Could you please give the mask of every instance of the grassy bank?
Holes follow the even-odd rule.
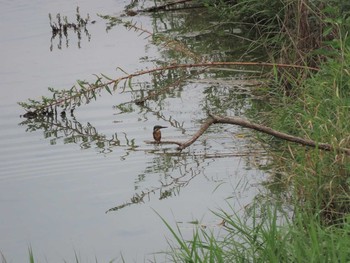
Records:
[[[320,21],[315,24],[322,28],[318,41],[308,46],[308,50],[302,61],[317,65],[319,69],[318,73],[310,72],[285,72],[281,74],[275,74],[275,84],[273,89],[267,89],[270,93],[270,100],[263,113],[265,120],[275,129],[301,137],[310,139],[320,143],[326,142],[331,144],[336,148],[343,147],[350,148],[350,124],[348,120],[350,105],[350,74],[349,70],[350,62],[350,55],[348,31],[350,27],[350,22],[345,11],[334,2],[332,6],[313,5],[314,10],[307,4],[308,12],[303,11],[297,17],[307,14],[307,18],[298,18],[298,21],[306,21],[311,31],[318,32],[312,29],[312,23],[316,18],[315,13]],[[273,154],[275,167],[279,174],[283,175],[279,180],[293,191],[294,200],[301,211],[320,219],[320,223],[327,225],[338,225],[347,224],[346,218],[350,211],[350,167],[349,156],[335,151],[331,152],[323,152],[317,149],[312,149],[292,144],[271,142],[277,151]],[[290,49],[289,57],[296,57],[293,53],[303,54],[296,45],[294,49]],[[299,24],[295,22],[296,28],[287,31],[291,32],[299,32]],[[307,1],[297,1],[300,7],[302,3],[306,5]],[[289,40],[298,39],[301,36],[293,36]],[[302,60],[298,59],[291,62],[296,63]],[[282,51],[280,57],[284,56]]]
[[[220,234],[214,234],[214,231],[201,228],[194,231],[192,240],[186,241],[183,239],[179,229],[174,229],[167,225],[178,243],[174,245],[169,253],[169,261],[174,262],[292,262],[349,262],[350,254],[349,248],[350,240],[348,233],[350,229],[350,224],[344,224],[343,229],[335,226],[323,227],[322,222],[310,214],[305,213],[296,209],[295,216],[291,219],[286,215],[277,214],[277,210],[268,210],[264,212],[264,217],[259,214],[253,213],[249,218],[243,219],[238,215],[233,214],[226,211],[221,211],[216,215],[222,219],[225,223]],[[285,222],[280,226],[281,220]]]
[[[329,143],[336,147],[350,148],[350,39],[348,32],[350,27],[349,6],[343,1],[328,1],[326,5],[323,1],[241,1],[204,1],[213,12],[220,12],[224,21],[239,21],[250,27],[255,32],[257,41],[253,44],[265,48],[271,60],[291,64],[314,66],[319,68],[319,72],[297,71],[281,71],[276,69],[271,75],[271,82],[259,92],[266,97],[265,103],[257,105],[254,111],[258,112],[262,122],[266,123],[274,129],[321,143]],[[258,221],[255,213],[249,215],[247,221],[230,213],[222,211],[217,215],[225,221],[225,234],[219,237],[207,230],[200,229],[194,232],[192,241],[186,242],[181,238],[181,234],[168,226],[178,242],[178,246],[173,247],[171,255],[173,262],[349,262],[350,226],[350,156],[335,151],[328,152],[263,137],[271,145],[272,167],[274,177],[270,183],[282,185],[291,195],[290,204],[294,207],[293,216],[277,213],[274,205],[268,206],[268,212]]]
[[[235,5],[228,1],[219,1],[210,7],[215,11],[222,9],[228,20],[236,18],[251,26],[258,36],[257,45],[266,46],[271,60],[292,64],[315,66],[319,68],[318,72],[287,70],[276,69],[271,76],[271,82],[260,91],[266,98],[264,105],[252,110],[258,111],[262,121],[274,129],[321,143],[330,143],[336,148],[343,147],[350,148],[350,124],[348,120],[350,105],[350,38],[348,34],[350,27],[350,6],[342,1],[329,1],[326,6],[323,1],[292,1],[288,0],[274,1],[252,1],[235,1]],[[311,213],[321,217],[321,221],[327,224],[338,224],[350,211],[350,167],[349,156],[336,152],[323,152],[317,149],[312,149],[289,143],[268,139],[275,152],[272,151],[274,167],[283,176],[277,179],[292,189],[297,204]]]
[[[298,87],[298,95],[291,97],[282,97],[278,102],[278,106],[274,107],[269,113],[270,120],[274,127],[281,130],[320,142],[329,142],[335,147],[350,148],[350,125],[348,120],[350,103],[349,91],[350,77],[347,70],[350,62],[349,51],[345,50],[337,59],[330,59],[321,66],[320,72],[310,77]],[[338,224],[350,211],[350,167],[349,156],[335,152],[322,152],[317,149],[311,149],[290,144],[283,146],[285,150],[280,155],[276,155],[275,162],[278,166],[279,171],[284,174],[283,183],[293,186],[295,196],[301,205],[307,209],[312,209],[308,212],[319,214],[325,224]]]

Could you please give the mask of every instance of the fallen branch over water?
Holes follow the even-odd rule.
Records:
[[[267,67],[287,68],[304,69],[315,71],[320,70],[317,68],[298,65],[280,64],[261,62],[200,62],[202,63],[184,64],[173,64],[161,67],[143,70],[114,79],[112,79],[104,75],[98,76],[96,74],[97,79],[95,83],[90,83],[83,81],[78,81],[78,85],[74,85],[71,89],[59,91],[51,88],[50,91],[53,92],[53,98],[42,97],[42,101],[29,100],[29,103],[22,102],[18,103],[28,111],[22,117],[31,118],[41,114],[45,114],[50,110],[52,113],[52,108],[59,106],[61,106],[65,109],[74,108],[82,104],[84,99],[86,104],[97,97],[96,92],[105,89],[112,94],[111,90],[115,91],[120,83],[125,80],[123,91],[125,89],[127,82],[131,87],[131,79],[139,76],[161,72],[164,72],[168,70],[197,68],[204,68],[208,69],[220,66],[244,66]]]
[[[178,150],[182,150],[188,147],[194,143],[212,124],[224,124],[239,125],[239,126],[251,129],[267,134],[271,135],[277,138],[292,142],[326,151],[335,151],[340,153],[344,153],[350,156],[350,149],[348,148],[334,147],[333,145],[325,143],[318,143],[312,140],[306,139],[281,132],[275,130],[269,127],[251,122],[245,119],[237,117],[231,117],[223,116],[225,117],[209,114],[210,117],[204,122],[200,128],[190,139],[185,142],[165,141],[160,143],[171,143],[179,145]]]

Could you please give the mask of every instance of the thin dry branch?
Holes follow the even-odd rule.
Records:
[[[165,5],[156,6],[148,8],[144,10],[141,11],[145,12],[154,12],[168,9],[169,7],[180,4],[183,4],[194,1],[192,0],[178,0],[173,2],[172,2],[164,4]]]
[[[182,150],[188,147],[196,141],[211,125],[215,123],[215,122],[214,118],[208,118],[202,125],[200,129],[187,141],[181,144],[178,148],[180,150]]]
[[[344,153],[350,156],[350,149],[348,148],[334,147],[333,145],[326,143],[319,143],[312,140],[306,139],[281,132],[272,129],[272,128],[251,122],[247,120],[237,117],[223,117],[214,115],[210,115],[214,123],[218,123],[238,125],[243,127],[252,129],[261,132],[271,135],[277,138],[297,143],[302,145],[311,147],[316,148],[327,151],[335,151],[340,153]]]
[[[199,130],[187,141],[182,143],[178,142],[171,141],[161,142],[162,143],[171,143],[179,145],[178,150],[182,150],[188,147],[192,144],[213,124],[219,123],[224,124],[239,125],[239,126],[251,129],[267,134],[271,135],[277,138],[307,146],[327,151],[335,151],[339,153],[344,153],[350,156],[350,149],[348,148],[334,147],[333,145],[326,143],[320,143],[310,140],[295,136],[285,133],[277,131],[269,127],[251,122],[242,118],[236,117],[219,116],[215,115],[209,114],[210,117],[204,122]]]

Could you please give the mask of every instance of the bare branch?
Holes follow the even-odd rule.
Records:
[[[212,117],[210,118],[209,118],[204,122],[199,130],[187,141],[181,144],[178,148],[178,150],[182,150],[188,147],[196,141],[214,122],[215,124],[215,120]]]
[[[350,155],[350,149],[346,148],[334,147],[333,145],[326,143],[320,143],[310,140],[302,138],[285,133],[274,130],[272,128],[258,124],[253,123],[247,120],[237,117],[224,117],[213,115],[209,115],[214,119],[214,123],[218,123],[238,125],[243,127],[248,128],[271,135],[277,138],[297,143],[303,145],[312,147],[327,151],[335,151],[349,155]]]
[[[187,141],[182,143],[180,142],[169,141],[159,142],[162,143],[171,143],[179,145],[178,150],[182,150],[188,147],[192,144],[213,124],[221,123],[222,124],[226,124],[237,125],[271,135],[277,138],[307,146],[327,151],[335,151],[340,153],[344,153],[350,156],[350,149],[348,148],[334,147],[333,145],[326,143],[320,143],[310,140],[295,136],[285,133],[277,131],[269,127],[251,122],[245,119],[237,117],[231,117],[223,116],[225,117],[209,114],[210,117],[204,122],[199,130]]]

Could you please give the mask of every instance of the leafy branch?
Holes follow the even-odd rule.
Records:
[[[39,115],[53,114],[54,109],[59,106],[65,110],[69,109],[72,111],[77,107],[84,103],[87,104],[92,100],[96,100],[99,93],[103,90],[105,90],[112,95],[112,91],[116,91],[120,83],[124,82],[122,91],[124,92],[127,86],[132,89],[132,79],[139,76],[180,69],[203,68],[207,68],[207,69],[220,66],[241,66],[268,67],[289,68],[304,69],[317,71],[317,68],[297,65],[281,64],[261,62],[201,62],[203,63],[183,64],[173,64],[146,70],[143,70],[130,74],[114,79],[110,78],[103,74],[99,76],[95,75],[97,79],[94,83],[78,80],[76,85],[68,90],[58,90],[50,87],[49,90],[52,94],[52,98],[42,97],[41,101],[31,99],[27,102],[19,102],[19,104],[28,112],[22,116],[30,118]]]
[[[97,75],[95,73],[96,81],[91,83],[86,81],[80,80],[69,89],[58,90],[50,87],[49,90],[53,95],[50,97],[43,97],[39,100],[29,99],[28,102],[18,102],[27,112],[22,116],[28,118],[34,118],[39,115],[46,115],[51,116],[57,113],[57,107],[61,107],[64,114],[68,109],[72,113],[75,109],[83,104],[87,104],[96,99],[102,90],[106,90],[110,95],[114,90],[115,92],[122,82],[123,86],[122,92],[124,92],[127,86],[132,90],[132,79],[139,76],[159,73],[179,69],[188,70],[194,68],[203,68],[203,71],[213,67],[222,66],[250,66],[287,68],[294,68],[312,70],[318,69],[305,66],[257,62],[199,62],[202,58],[189,50],[187,46],[180,42],[163,35],[157,35],[130,21],[124,21],[120,18],[116,17],[99,15],[102,18],[108,20],[110,24],[107,29],[117,24],[123,24],[127,29],[136,31],[154,38],[157,42],[162,42],[166,48],[179,52],[192,59],[196,63],[188,64],[179,64],[181,63],[167,65],[147,70],[143,70],[130,74],[126,73],[123,69],[117,67],[126,75],[121,77],[114,79],[103,74]],[[87,23],[89,16],[86,20],[82,20],[77,9],[77,21],[83,21],[82,24]],[[50,24],[54,31],[55,26],[50,20]],[[188,75],[193,74],[190,71]]]

